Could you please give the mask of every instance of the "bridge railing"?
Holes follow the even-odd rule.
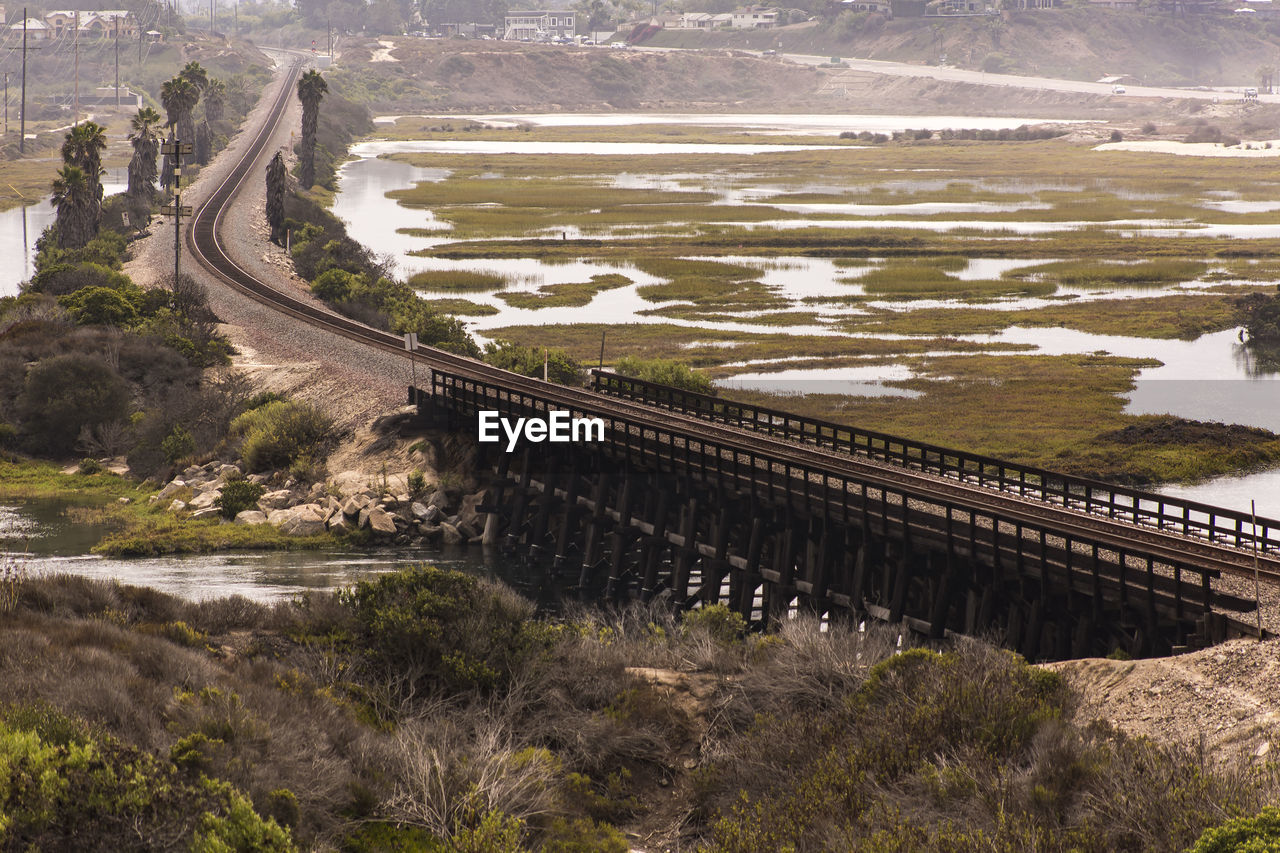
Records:
[[[1010,462],[752,404],[734,401],[599,370],[592,370],[593,386],[597,392],[786,439],[799,441],[955,479],[1092,514],[1101,515],[1214,543],[1267,553],[1280,553],[1280,521],[1259,516],[1255,521],[1247,513]]]

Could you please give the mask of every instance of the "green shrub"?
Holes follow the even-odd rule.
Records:
[[[283,401],[286,399],[283,395],[270,391],[263,391],[249,398],[244,404],[244,410],[249,411],[260,408],[272,402]]]
[[[232,421],[230,431],[232,436],[242,440],[240,453],[249,471],[258,472],[288,467],[303,456],[317,456],[333,435],[334,427],[332,420],[314,405],[298,401],[276,401],[241,414]]]
[[[626,853],[630,848],[624,835],[615,828],[607,824],[599,823],[586,818],[575,819],[555,818],[547,832],[541,849],[543,853]]]
[[[180,460],[193,454],[196,448],[194,439],[188,430],[179,425],[175,425],[168,435],[161,441],[161,451],[166,461],[170,464],[175,464]]]
[[[122,420],[128,415],[130,388],[114,369],[98,357],[76,353],[44,359],[28,370],[17,404],[26,445],[36,453],[65,454],[72,450],[82,430],[108,422]]]
[[[619,374],[704,394],[715,394],[715,389],[711,381],[706,375],[696,372],[684,363],[660,358],[644,359],[626,355],[615,364],[614,369]]]
[[[486,344],[483,355],[485,361],[497,367],[530,377],[541,378],[546,367],[549,381],[569,385],[582,385],[584,372],[580,364],[561,349],[545,351],[541,348],[524,346],[501,340]]]
[[[136,305],[120,292],[106,287],[87,287],[70,294],[59,298],[59,303],[70,312],[79,325],[95,325],[130,326],[138,320],[138,313]]]
[[[0,449],[7,449],[16,446],[18,433],[17,429],[14,425],[0,421]]]
[[[348,299],[354,289],[360,285],[360,277],[345,270],[335,268],[322,273],[311,285],[312,292],[318,297],[326,301],[335,302]]]
[[[687,633],[704,632],[714,640],[725,645],[730,645],[741,642],[746,630],[746,623],[741,615],[724,604],[715,604],[686,612],[683,618],[682,629]]]
[[[297,796],[291,791],[287,789],[276,789],[267,794],[265,806],[262,810],[266,816],[276,821],[280,826],[292,829],[297,827],[301,817],[301,810]]]
[[[254,810],[249,800],[237,792],[231,792],[229,806],[225,814],[205,813],[190,846],[192,853],[290,853],[296,849],[292,843],[289,831],[281,827],[272,819],[263,820]]]
[[[77,470],[79,474],[87,476],[98,474],[103,470],[101,463],[97,460],[91,457],[87,457],[82,459],[78,465]]]
[[[1256,816],[1237,818],[1222,825],[1205,830],[1189,853],[1280,853],[1280,807],[1266,807]]]
[[[87,724],[53,710],[44,707],[8,709],[0,719],[0,848],[28,850],[103,850],[162,851],[189,849],[207,853],[249,850],[282,853],[294,850],[288,832],[256,815],[244,796],[230,785],[181,772],[174,764],[90,730]]]
[[[439,685],[453,690],[492,689],[505,684],[542,646],[542,636],[535,623],[530,623],[532,605],[514,592],[461,573],[423,565],[362,582],[340,594],[341,601],[353,611],[359,626],[360,644],[377,671],[396,674],[417,673],[419,682],[410,686],[410,690]]]
[[[221,494],[215,501],[215,505],[220,511],[223,518],[234,519],[239,512],[256,508],[257,501],[264,492],[264,486],[245,480],[233,480],[226,483],[221,490]]]
[[[426,478],[422,471],[414,470],[409,473],[407,477],[407,487],[410,495],[414,497],[422,496],[426,489]],[[4,446],[1,441],[0,446]]]

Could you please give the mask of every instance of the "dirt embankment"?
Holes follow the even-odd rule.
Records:
[[[1164,743],[1175,743],[1198,749],[1203,747],[1209,759],[1221,764],[1273,760],[1280,735],[1280,641],[1236,640],[1190,654],[1170,658],[1129,661],[1086,659],[1045,665],[1062,673],[1079,691],[1083,700],[1078,712],[1083,719],[1102,719],[1130,734],[1147,736]]]
[[[1280,31],[1280,23],[1256,21],[1245,16],[1211,15],[1173,17],[1150,10],[1126,11],[1098,8],[1064,8],[956,18],[901,18],[889,20],[878,14],[849,15],[833,24],[813,21],[772,30],[714,32],[667,30],[647,41],[646,45],[680,47],[737,47],[910,62],[936,62],[943,53],[948,64],[960,67],[1093,81],[1106,74],[1132,75],[1147,85],[1258,85],[1256,68],[1275,64],[1275,37]]]

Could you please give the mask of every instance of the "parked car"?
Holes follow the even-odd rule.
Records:
[[[1124,86],[1116,84],[1112,89],[1113,94],[1125,94],[1126,90]]]
[[[617,41],[610,43],[610,47],[614,49],[626,49],[627,45],[625,42],[620,42]]]

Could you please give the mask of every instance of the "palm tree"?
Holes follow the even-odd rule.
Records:
[[[194,149],[196,162],[202,165],[207,164],[212,156],[212,142],[213,136],[207,120],[200,123],[197,127],[195,145]]]
[[[318,123],[318,113],[320,101],[328,91],[327,85],[321,74],[314,69],[303,74],[297,85],[297,95],[302,104],[302,134],[300,156],[299,183],[305,188],[310,188],[314,182],[315,171],[314,156]]]
[[[65,165],[57,174],[52,186],[52,200],[55,207],[59,247],[73,249],[82,247],[97,235],[98,205],[85,171],[74,165]]]
[[[132,199],[150,201],[155,190],[154,185],[157,178],[157,159],[160,138],[158,130],[161,120],[160,116],[152,107],[144,107],[132,118],[129,139],[133,147],[133,154],[128,167],[129,186],[127,194]]]
[[[84,174],[95,201],[100,204],[103,193],[100,180],[105,171],[102,167],[102,153],[107,145],[105,128],[92,121],[87,121],[74,127],[67,133],[61,150],[61,154],[65,164],[79,167]]]
[[[209,84],[209,79],[207,71],[196,61],[189,61],[179,73],[178,77],[186,80],[202,92],[206,89]]]
[[[186,78],[179,76],[163,83],[161,94],[161,101],[167,114],[167,126],[174,127],[179,139],[189,143],[194,143],[195,133],[193,111],[200,98],[200,90]]]
[[[1269,94],[1273,92],[1273,83],[1276,72],[1275,67],[1270,65],[1262,65],[1255,71],[1255,75],[1259,77],[1259,89],[1265,94]]]
[[[287,184],[287,172],[282,155],[278,150],[266,169],[266,214],[271,231],[270,239],[278,244],[282,244],[284,237],[284,222],[285,216],[284,201]]]
[[[204,90],[205,115],[208,121],[215,122],[220,121],[223,117],[226,94],[226,86],[224,82],[215,78],[211,78]]]

